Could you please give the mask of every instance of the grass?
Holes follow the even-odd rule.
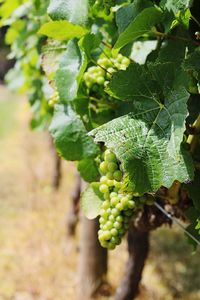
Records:
[[[53,165],[47,133],[30,132],[28,126],[30,116],[29,110],[23,99],[14,97],[3,88],[0,88],[1,99],[0,104],[0,211],[0,300],[74,300],[77,285],[78,245],[78,235],[73,239],[66,238],[66,214],[69,208],[69,197],[74,181],[74,164],[63,162],[62,167],[63,177],[61,187],[57,194],[53,192],[50,184]],[[170,300],[174,299],[187,300],[200,300],[200,265],[199,252],[192,254],[192,250],[179,230],[164,228],[153,233],[151,240],[151,252],[144,272],[139,300]],[[118,285],[124,269],[127,256],[125,240],[117,249],[109,254],[109,272],[108,277],[114,291]],[[111,299],[103,297],[100,300]],[[13,97],[19,101],[13,101]]]

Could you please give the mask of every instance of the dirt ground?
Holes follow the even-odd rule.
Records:
[[[74,239],[66,237],[66,215],[69,207],[71,190],[73,186],[75,170],[73,163],[62,162],[63,179],[59,190],[56,194],[51,187],[51,176],[53,168],[53,163],[48,134],[43,132],[32,132],[29,128],[30,113],[25,97],[17,96],[7,91],[4,87],[0,87],[0,300],[74,300],[77,281],[78,247],[79,243],[78,232]],[[192,253],[192,249],[187,243],[183,233],[176,229],[163,228],[153,234],[151,240],[151,252],[144,273],[141,288],[141,294],[137,300],[169,300],[173,299],[190,300],[200,300],[200,252]],[[109,271],[108,278],[113,291],[118,285],[123,272],[127,255],[125,240],[118,248],[109,254]],[[106,298],[101,296],[100,300],[113,299],[112,296]]]

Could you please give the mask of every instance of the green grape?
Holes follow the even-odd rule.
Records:
[[[117,197],[119,195],[117,193],[113,192],[110,193],[110,198]]]
[[[122,54],[118,54],[115,58],[113,57],[109,58],[105,57],[100,57],[97,61],[97,66],[93,66],[89,67],[87,71],[84,74],[83,78],[85,82],[85,83],[89,90],[91,89],[94,91],[98,92],[99,89],[102,85],[102,87],[106,87],[109,82],[111,78],[113,73],[119,70],[125,70],[130,63],[130,61],[126,56],[125,58]],[[111,154],[111,157],[116,157]]]
[[[54,107],[59,101],[59,94],[57,90],[51,95],[51,96],[48,102],[48,103],[50,107]]]
[[[108,170],[108,163],[104,161],[100,163],[100,167],[99,167],[101,172],[104,174],[106,174]]]
[[[108,192],[109,190],[107,185],[105,184],[101,184],[99,188],[100,192],[103,193],[103,194]]]
[[[106,176],[102,176],[100,179],[101,184],[102,183],[105,183],[106,184],[108,179],[107,178]]]
[[[108,172],[106,175],[109,180],[112,180],[113,178],[113,173],[112,172]],[[113,185],[115,185],[115,182],[113,180]],[[107,166],[107,168],[108,168],[108,167]]]
[[[112,206],[116,206],[118,204],[119,200],[119,198],[117,197],[112,197],[110,201],[110,204],[111,202]]]
[[[120,170],[116,170],[113,175],[114,179],[117,181],[121,181],[122,177],[122,172]]]
[[[122,192],[121,189],[123,185],[123,174],[121,170],[120,171],[120,166],[114,153],[108,149],[104,152],[104,160],[100,164],[100,169],[102,176],[100,180],[100,184],[99,189],[103,194],[104,200],[101,207],[100,216],[99,223],[100,221],[100,229],[98,233],[99,240],[102,246],[110,249],[114,249],[121,242],[122,238],[129,227],[130,221],[133,215],[133,209],[135,206],[135,202],[131,194]]]
[[[118,165],[117,164],[113,162],[109,162],[108,165],[108,170],[113,173],[114,172],[118,169]]]
[[[110,179],[107,179],[107,185],[110,187],[114,186],[114,181]]]

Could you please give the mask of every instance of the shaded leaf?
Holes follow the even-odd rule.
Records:
[[[116,49],[120,48],[128,44],[128,43],[133,41],[139,37],[150,32],[153,26],[157,24],[161,19],[162,15],[162,12],[158,10],[158,9],[154,7],[149,7],[151,8],[145,8],[129,25],[120,35],[114,47]]]
[[[99,174],[98,167],[96,162],[94,158],[86,158],[82,160],[78,163],[78,170],[81,176],[85,181],[89,182],[93,182],[97,181]]]
[[[147,0],[135,0],[134,2],[127,6],[125,6],[116,11],[116,22],[118,29],[119,33],[122,33],[129,24],[130,22],[134,20],[137,16],[143,9],[148,7],[152,7],[152,2]]]
[[[54,141],[56,148],[58,152],[64,159],[73,161],[77,160],[81,160],[88,157],[95,157],[98,153],[99,149],[93,142],[92,138],[88,137],[87,133],[82,121],[78,115],[74,112],[70,106],[56,105],[54,115],[49,129]]]

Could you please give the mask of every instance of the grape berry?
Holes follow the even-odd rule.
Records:
[[[100,242],[102,246],[109,249],[113,249],[120,244],[122,238],[128,229],[130,221],[133,215],[133,209],[135,206],[135,202],[131,199],[134,198],[130,194],[122,192],[123,179],[123,175],[116,157],[114,153],[107,149],[104,154],[104,161],[101,162],[99,168],[102,175],[100,181],[100,185],[99,190],[104,196],[104,200],[101,208],[100,215],[100,229],[98,233],[98,237]]]

